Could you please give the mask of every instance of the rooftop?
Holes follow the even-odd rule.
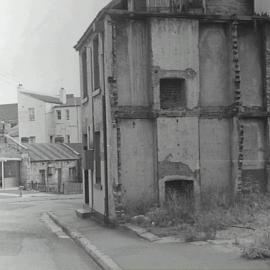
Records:
[[[21,91],[20,93],[22,93],[31,97],[42,101],[47,103],[60,104],[61,104],[60,100],[59,98],[45,95],[33,93]]]
[[[25,144],[23,145],[27,147],[28,151],[31,161],[37,162],[42,161],[54,161],[73,160],[78,160],[80,157],[69,147],[68,147],[64,144],[56,144],[42,143],[38,143],[36,144]]]

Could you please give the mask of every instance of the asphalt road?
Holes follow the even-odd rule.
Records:
[[[0,269],[7,270],[72,270],[76,269],[85,270],[99,270],[98,266],[66,235],[60,231],[58,227],[54,227],[44,216],[45,211],[52,211],[57,208],[62,208],[69,207],[69,201],[48,201],[17,202],[10,200],[6,200],[6,196],[0,196]]]

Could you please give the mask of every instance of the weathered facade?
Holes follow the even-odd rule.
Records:
[[[82,136],[81,135],[81,109],[80,98],[76,97],[72,94],[65,95],[65,89],[61,88],[59,92],[59,97],[54,97],[35,93],[25,92],[22,85],[19,85],[18,90],[18,104],[19,126],[19,140],[24,143],[81,143]]]
[[[254,0],[206,0],[158,1],[152,0],[130,1],[113,1],[101,11],[75,47],[80,52],[81,70],[83,134],[86,157],[84,176],[85,190],[85,202],[95,211],[111,219],[123,217],[124,210],[143,203],[163,203],[167,198],[170,191],[191,196],[198,204],[202,196],[213,194],[226,201],[239,192],[256,189],[263,191],[270,190],[269,171],[270,77],[270,22],[268,17],[254,16]]]
[[[8,135],[0,132],[0,189],[5,189],[23,186],[27,189],[35,189],[41,191],[63,193],[82,193],[81,175],[80,172],[81,168],[80,161],[80,154],[67,145],[63,144],[21,144]]]

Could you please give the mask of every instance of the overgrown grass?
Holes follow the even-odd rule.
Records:
[[[180,233],[184,232],[186,240],[189,241],[215,239],[216,233],[219,230],[225,229],[233,225],[237,225],[242,224],[246,226],[255,222],[258,214],[265,211],[270,211],[270,196],[259,193],[248,193],[239,195],[233,204],[229,205],[224,200],[220,200],[221,196],[210,196],[207,194],[201,201],[200,209],[195,209],[194,205],[188,201],[177,198],[173,198],[165,205],[159,208],[155,207],[146,213],[143,213],[150,222],[147,222],[147,225],[151,224],[155,227],[159,227],[163,228],[168,227],[174,227],[174,233],[178,227]]]
[[[242,253],[243,257],[250,259],[261,259],[270,258],[270,232],[265,232],[259,235],[256,235],[254,242],[250,245],[246,247],[243,248]]]

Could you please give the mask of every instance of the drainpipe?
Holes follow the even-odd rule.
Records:
[[[2,175],[2,188],[5,189],[4,178],[4,161],[2,161],[2,173],[1,171]]]
[[[105,180],[105,213],[104,220],[107,225],[109,222],[109,200],[108,181],[108,164],[107,141],[107,117],[106,112],[107,114],[106,103],[106,92],[105,73],[105,66],[104,47],[104,37],[102,40],[102,46],[103,46],[102,50],[103,56],[102,54],[103,72],[103,86],[104,92],[102,96],[103,118],[103,122],[104,142],[104,160]]]

